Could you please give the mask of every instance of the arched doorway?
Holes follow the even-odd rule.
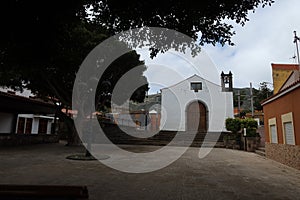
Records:
[[[202,102],[198,101],[194,101],[187,106],[186,112],[186,127],[187,125],[186,130],[191,131],[207,132],[208,126],[208,120],[207,122],[208,116],[208,112],[206,107]]]

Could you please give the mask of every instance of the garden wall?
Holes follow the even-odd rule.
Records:
[[[274,160],[281,163],[300,170],[300,146],[296,145],[276,144],[265,143],[266,157]]]
[[[26,134],[0,134],[0,146],[10,146],[25,145],[32,144],[51,143],[56,143],[60,140],[59,139],[58,135],[54,134],[52,135]]]

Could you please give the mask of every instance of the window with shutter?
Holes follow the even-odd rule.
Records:
[[[269,129],[269,137],[270,143],[274,143],[277,144],[278,142],[277,127],[276,123],[276,119],[275,117],[273,118],[268,119]]]
[[[271,143],[278,143],[277,134],[277,132],[276,125],[272,125],[270,126],[271,136]]]
[[[285,144],[294,145],[295,145],[295,137],[294,133],[293,118],[293,112],[291,112],[281,115],[282,127],[282,129],[284,141]]]
[[[285,140],[286,144],[295,145],[295,141],[294,136],[293,126],[292,122],[285,122],[284,124]]]

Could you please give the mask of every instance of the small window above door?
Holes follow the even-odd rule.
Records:
[[[202,82],[191,82],[191,90],[195,90],[193,91],[198,92],[200,90],[202,90]]]

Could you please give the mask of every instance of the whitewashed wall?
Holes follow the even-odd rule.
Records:
[[[188,105],[193,102],[198,100],[205,104],[208,110],[208,131],[214,132],[221,131],[225,131],[225,120],[229,117],[233,117],[233,96],[231,92],[222,92],[221,86],[215,84],[205,80],[197,75],[195,75],[179,83],[168,88],[162,89],[162,100],[161,104],[163,109],[160,130],[182,131],[186,131],[186,110]],[[189,84],[192,82],[202,82],[202,89],[197,92],[192,91]]]
[[[14,115],[11,113],[0,113],[0,133],[11,133],[12,129],[14,125],[13,124]]]
[[[39,120],[39,118],[33,118],[32,130],[32,134],[38,134]]]
[[[47,133],[45,134],[51,134],[51,130],[52,120],[48,120],[47,127]]]

